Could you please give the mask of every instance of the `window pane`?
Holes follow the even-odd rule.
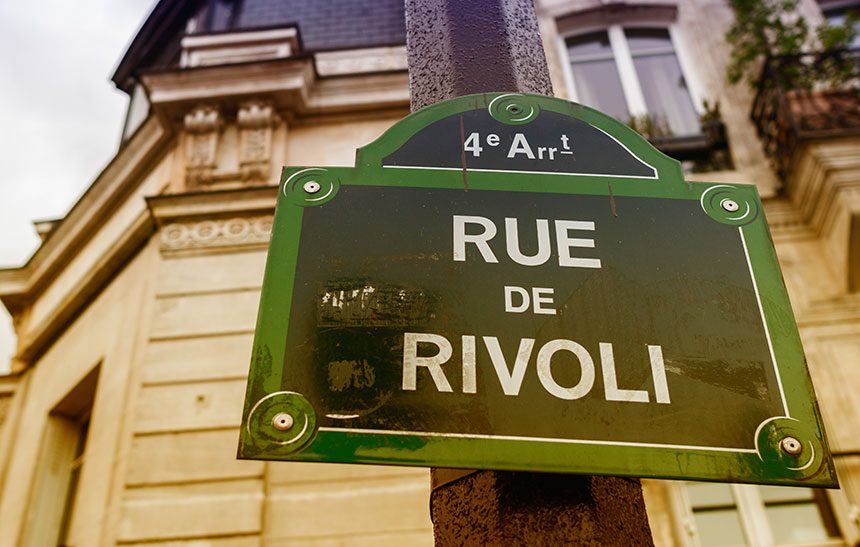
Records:
[[[657,49],[666,50],[664,49],[672,50],[672,44],[668,30],[664,28],[659,29],[625,29],[629,49],[634,56],[639,52]]]
[[[602,54],[608,57],[612,57],[612,52],[608,37],[608,33],[604,31],[599,31],[572,37],[567,40],[569,58],[573,60],[584,55],[589,56],[593,56],[597,54]]]
[[[691,505],[694,510],[704,506],[731,506],[735,505],[732,495],[730,485],[722,483],[687,483],[687,492]]]
[[[620,80],[614,60],[610,60],[574,63],[571,65],[574,84],[577,91],[579,102],[597,109],[624,122],[630,119]]]
[[[633,61],[645,100],[648,113],[657,127],[667,126],[671,135],[677,136],[695,134],[700,132],[699,122],[677,60],[672,53],[634,57]]]
[[[847,7],[824,9],[823,14],[825,19],[830,26],[840,26],[844,24],[849,11],[860,15],[860,6],[853,6],[851,7]],[[856,33],[852,41],[846,46],[849,48],[860,48],[860,21],[854,23],[854,28]]]
[[[828,539],[828,533],[817,506],[814,502],[788,505],[768,506],[766,510],[775,542],[780,544],[791,543],[806,543],[824,540]]]
[[[807,501],[812,502],[815,498],[812,490],[808,488],[796,487],[761,486],[760,491],[762,498],[765,503],[772,502],[795,501]]]
[[[207,26],[204,30],[208,32],[224,31],[232,29],[234,20],[234,12],[237,8],[235,0],[208,0],[208,5],[206,9],[211,10],[211,13],[207,13],[205,21]]]
[[[695,519],[698,535],[701,547],[743,547],[745,543],[737,511],[733,510],[719,510],[713,511],[695,512]]]

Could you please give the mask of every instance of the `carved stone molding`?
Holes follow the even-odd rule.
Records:
[[[203,105],[195,108],[184,116],[184,127],[187,134],[186,155],[186,175],[188,182],[192,184],[203,182],[212,178],[217,164],[217,154],[220,129],[223,122],[220,113],[215,107]]]
[[[240,105],[237,115],[237,125],[240,131],[239,146],[239,161],[240,179],[247,181],[266,181],[270,172],[273,128],[279,123],[279,119],[270,103],[258,101],[252,101]]]
[[[176,222],[165,225],[160,231],[160,250],[165,251],[174,251],[268,244],[271,236],[272,220],[272,214],[249,217],[238,217],[226,219],[211,219],[187,222]]]

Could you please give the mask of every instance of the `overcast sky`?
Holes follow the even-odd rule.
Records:
[[[0,105],[0,163],[0,266],[23,265],[39,244],[32,224],[32,220],[62,217],[78,198],[116,151],[128,98],[108,81],[119,59],[155,0],[44,0],[37,2],[7,0],[0,2]],[[0,373],[6,368],[14,345],[8,316],[3,308],[0,312]]]

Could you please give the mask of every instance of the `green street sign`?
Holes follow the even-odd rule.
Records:
[[[684,182],[680,166],[626,126],[592,109],[558,99],[523,94],[486,94],[463,97],[428,107],[403,119],[376,141],[358,151],[355,168],[319,167],[288,168],[283,172],[262,294],[239,445],[240,458],[546,471],[834,487],[836,479],[797,330],[755,186]]]

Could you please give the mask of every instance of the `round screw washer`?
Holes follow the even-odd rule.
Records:
[[[272,425],[276,430],[281,431],[288,431],[293,427],[294,423],[294,419],[291,415],[287,413],[282,412],[275,415],[272,419]]]
[[[720,204],[722,208],[726,211],[731,213],[739,210],[739,204],[735,201],[731,199],[724,199]]]
[[[787,454],[793,456],[799,455],[802,451],[802,444],[798,439],[789,436],[784,438],[780,442],[780,448]]]
[[[303,184],[303,190],[310,194],[315,194],[321,190],[321,186],[318,182],[314,181],[309,181]]]

